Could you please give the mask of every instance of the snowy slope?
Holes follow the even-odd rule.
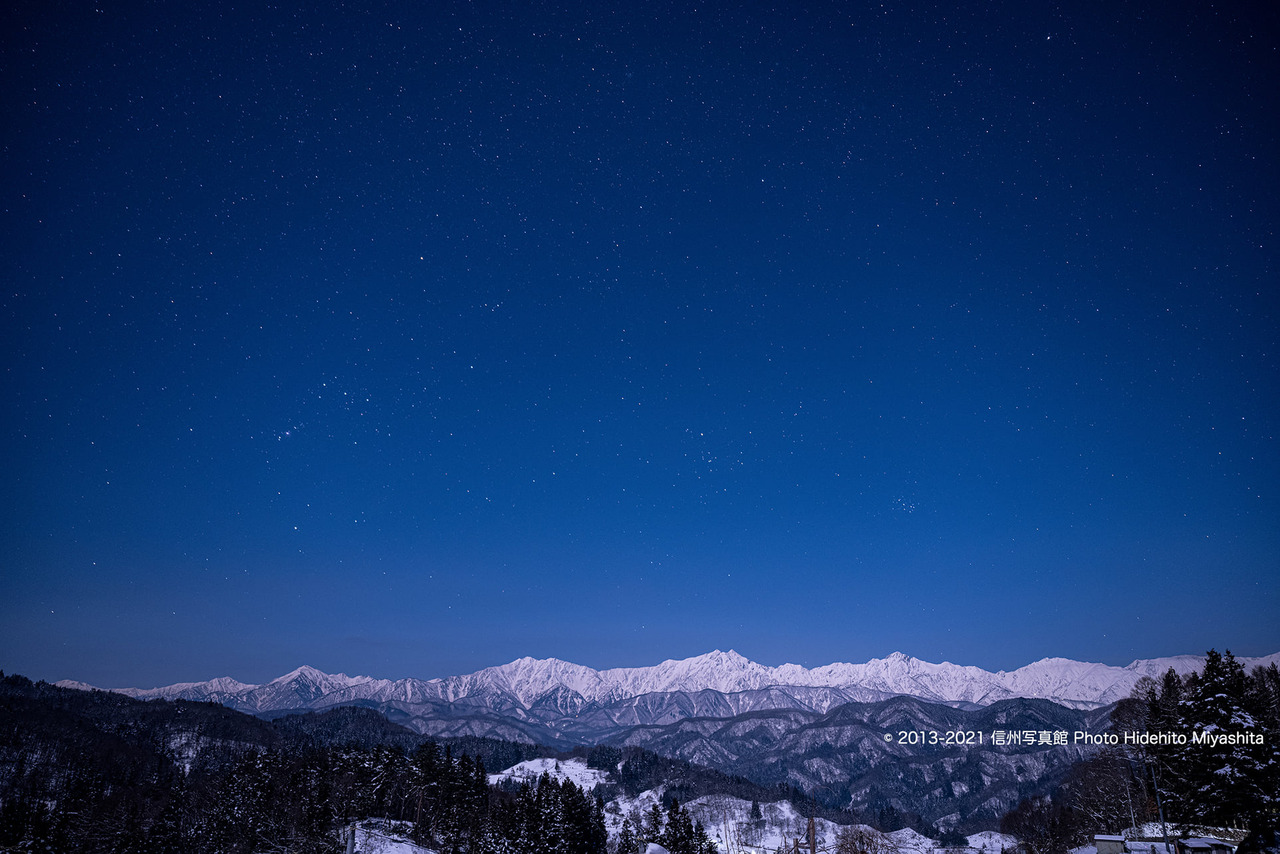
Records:
[[[489,783],[495,785],[508,781],[533,785],[544,773],[561,782],[567,779],[588,793],[598,785],[609,782],[609,773],[596,769],[588,768],[583,760],[575,759],[561,761],[550,758],[539,758],[522,762],[499,773],[487,776]]]
[[[708,835],[722,852],[729,851],[751,854],[776,851],[780,846],[790,850],[793,838],[804,838],[808,819],[797,812],[793,805],[785,801],[760,804],[762,819],[753,823],[750,816],[751,802],[726,795],[712,795],[683,804],[694,821],[701,822]],[[611,837],[620,832],[624,820],[630,820],[633,827],[642,822],[654,803],[661,803],[662,789],[645,791],[634,798],[617,798],[605,805],[606,828]],[[814,824],[820,847],[832,847],[840,827],[824,819],[817,819]],[[866,832],[879,836],[877,831],[865,827]]]
[[[128,688],[124,689],[109,689],[142,700],[160,699],[174,700],[181,699],[201,701],[211,701],[231,705],[227,700],[233,700],[258,687],[243,683],[229,677],[221,677],[209,681],[190,683],[180,683],[161,688],[143,689]],[[69,681],[55,683],[62,687],[84,689],[83,683],[73,683]]]
[[[721,794],[698,798],[683,805],[695,821],[700,822],[720,851],[741,854],[766,854],[782,847],[789,850],[794,839],[805,839],[809,817],[787,801],[759,803],[759,820],[752,820],[751,801]],[[820,848],[833,849],[840,833],[862,834],[864,850],[881,854],[939,854],[939,842],[908,829],[885,834],[863,825],[848,828],[818,817],[814,824]],[[489,777],[490,782],[496,784],[506,780],[534,781],[545,772],[559,780],[569,779],[588,792],[597,785],[612,782],[609,772],[588,768],[582,760],[537,759],[523,762]],[[651,809],[663,802],[664,786],[630,797],[620,796],[605,804],[606,829],[611,837],[617,837],[627,819],[635,829],[643,826]],[[984,832],[968,837],[969,854],[1001,854],[1018,844],[1014,837],[993,832]]]
[[[354,854],[437,854],[433,850],[415,844],[408,837],[410,827],[408,823],[400,822],[391,822],[380,819],[368,819],[345,828],[342,835],[343,851],[349,835],[354,835]]]
[[[900,854],[932,854],[938,847],[938,843],[910,828],[904,828],[885,835],[891,843],[893,850]]]
[[[1012,851],[1018,843],[1017,837],[993,831],[984,831],[967,837],[968,846],[981,854],[1000,854],[1004,851]]]
[[[767,854],[780,848],[791,850],[793,840],[800,839],[802,846],[807,833],[808,817],[798,812],[792,804],[784,801],[760,804],[761,820],[751,821],[751,802],[726,795],[714,795],[696,799],[684,805],[694,820],[700,822],[720,851],[742,854]],[[814,820],[816,838],[820,849],[833,850],[840,834],[852,832],[863,837],[860,846],[862,850],[884,854],[935,854],[943,850],[938,842],[909,828],[885,834],[865,825],[845,827],[820,818]],[[654,803],[660,802],[661,790],[645,792],[633,799],[618,798],[606,805],[606,825],[611,837],[619,833],[623,820],[640,821]],[[1015,837],[994,832],[984,832],[968,837],[969,854],[999,854],[1018,845]],[[956,849],[946,849],[953,854],[960,854]]]

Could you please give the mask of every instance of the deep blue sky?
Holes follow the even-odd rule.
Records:
[[[260,682],[301,664],[388,677],[450,675],[532,654],[603,666],[638,665],[730,647],[767,664],[860,661],[894,651],[1005,670],[1052,655],[1111,662],[1227,647],[1244,656],[1280,651],[1280,375],[1276,287],[1280,191],[1275,4],[888,4],[544,3],[192,4],[22,3],[4,34],[0,136],[4,433],[0,667],[35,677],[145,686],[224,675]]]

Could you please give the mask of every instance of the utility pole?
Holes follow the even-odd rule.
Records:
[[[1163,832],[1165,847],[1165,854],[1174,854],[1174,850],[1170,843],[1168,826],[1160,793],[1160,789],[1156,773],[1155,762],[1150,767],[1154,791]]]

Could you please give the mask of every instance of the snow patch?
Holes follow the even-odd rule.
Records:
[[[354,854],[437,854],[433,850],[415,844],[408,837],[412,824],[405,822],[394,822],[377,819],[368,819],[344,828],[341,840],[344,852],[350,835],[354,835]]]
[[[983,831],[966,837],[966,841],[969,847],[985,854],[998,854],[1002,851],[1011,850],[1018,844],[1017,837],[992,831]]]
[[[900,853],[918,852],[918,854],[930,854],[939,847],[936,841],[924,836],[910,827],[887,833],[886,835]]]
[[[586,792],[590,792],[598,785],[610,782],[609,772],[590,768],[581,759],[559,760],[548,758],[539,758],[524,761],[501,772],[488,777],[489,783],[495,785],[509,780],[534,786],[543,773],[548,774],[557,781],[569,780]]]

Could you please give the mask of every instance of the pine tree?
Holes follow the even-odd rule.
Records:
[[[589,836],[590,848],[591,852],[603,852],[607,850],[608,842],[608,834],[605,819],[605,804],[603,798],[597,795],[593,800],[593,806]]]
[[[641,837],[641,842],[658,842],[662,835],[664,823],[660,805],[656,801],[646,815]]]
[[[1203,670],[1189,684],[1178,708],[1184,731],[1194,739],[1195,733],[1239,739],[1240,743],[1229,743],[1189,745],[1166,753],[1165,761],[1170,771],[1178,818],[1185,822],[1218,826],[1256,823],[1269,815],[1280,801],[1276,794],[1276,769],[1280,764],[1273,738],[1268,739],[1257,713],[1265,713],[1243,670],[1229,650],[1224,655],[1210,649]]]
[[[672,799],[667,815],[665,829],[659,841],[671,854],[699,854],[695,850],[695,836],[693,824],[687,810],[683,809],[677,799]]]
[[[694,854],[717,854],[718,849],[716,845],[710,837],[701,821],[699,820],[694,823],[693,844],[693,850]]]
[[[638,854],[639,847],[639,843],[629,818],[624,818],[620,831],[618,839],[618,854]]]
[[[438,745],[433,742],[425,742],[415,751],[411,765],[412,806],[411,807],[414,824],[413,839],[419,843],[430,844],[434,838],[434,818],[438,810],[441,777],[443,762]]]
[[[1184,682],[1171,666],[1165,673],[1161,680],[1159,692],[1156,696],[1150,719],[1150,730],[1157,732],[1174,732],[1181,723],[1179,708],[1184,690]]]
[[[560,785],[545,772],[539,780],[536,793],[538,809],[539,843],[542,851],[558,854],[566,850],[568,836],[561,796]]]

